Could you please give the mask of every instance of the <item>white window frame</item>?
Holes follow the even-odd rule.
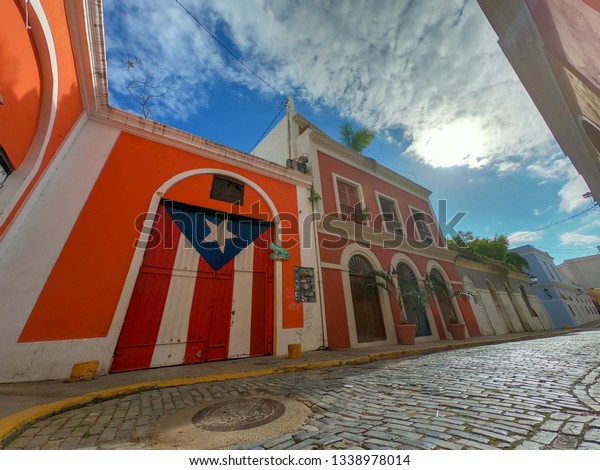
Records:
[[[396,220],[393,222],[400,224],[402,232],[401,235],[404,236],[406,235],[406,229],[403,217],[398,203],[396,199],[378,191],[374,191],[379,211],[378,213],[382,218],[382,226],[383,230],[387,233],[396,233],[397,228],[391,230],[387,225],[387,221],[383,217],[383,211],[380,198],[382,198],[392,202],[393,205],[396,212],[394,215]]]
[[[417,221],[414,216],[418,213],[422,214],[426,217],[429,216],[435,221],[436,219],[432,216],[423,210],[409,205],[409,208],[411,213],[410,217],[413,219],[414,225],[414,230],[415,228],[419,238],[419,241],[428,242],[428,237],[435,245],[435,240],[433,232],[430,227],[430,224],[426,223],[427,230],[430,236],[422,239],[422,235],[417,225]]]
[[[365,200],[364,195],[361,184],[355,181],[341,175],[332,172],[333,187],[335,196],[336,204],[336,209],[338,214],[342,214],[341,205],[338,188],[337,184],[338,180],[346,184],[351,185],[356,187],[358,192],[359,197],[359,201],[363,209],[366,208]],[[365,225],[370,226],[370,218],[366,218],[366,224],[362,224]]]

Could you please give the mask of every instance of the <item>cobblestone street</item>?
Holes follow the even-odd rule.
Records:
[[[66,412],[39,422],[28,428],[7,445],[8,449],[146,449],[153,447],[152,428],[161,417],[201,403],[230,398],[263,394],[288,396],[303,403],[313,412],[308,422],[294,432],[239,448],[250,449],[589,449],[600,449],[600,330],[580,332],[554,337],[444,352],[407,359],[390,360],[360,365],[187,386],[144,392]]]

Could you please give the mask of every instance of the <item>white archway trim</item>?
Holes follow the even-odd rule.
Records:
[[[349,243],[344,249],[340,258],[340,264],[344,270],[348,271],[348,265],[351,257],[357,254],[363,255],[366,258],[373,264],[376,270],[382,270],[384,269],[376,255],[369,249],[355,243]]]
[[[350,275],[348,267],[350,258],[355,255],[360,255],[365,257],[373,266],[375,270],[384,270],[378,258],[371,250],[364,248],[357,244],[353,243],[345,247],[340,258],[340,263],[344,268],[341,272],[345,305],[350,342],[352,348],[361,347],[367,347],[386,344],[396,344],[397,342],[394,326],[393,318],[389,295],[383,288],[379,288],[379,299],[385,327],[386,336],[386,340],[363,343],[359,343],[358,341],[351,289]]]
[[[424,276],[412,258],[403,253],[396,253],[392,258],[392,264],[395,268],[400,263],[405,263],[411,268],[417,277],[417,281],[419,286],[423,287]],[[428,322],[432,333],[431,336],[421,337],[416,338],[416,342],[423,341],[427,338],[432,339],[430,338],[440,339],[439,334],[433,313],[429,301],[424,306]]]
[[[423,275],[414,261],[407,255],[403,253],[396,253],[392,258],[392,264],[394,268],[401,262],[408,264],[415,273],[420,284],[422,284]]]
[[[498,289],[494,283],[493,280],[486,276],[485,281],[484,281],[492,301],[495,311],[499,318],[503,321],[503,325],[505,326],[509,333],[515,333],[516,331],[513,324],[511,320],[508,312],[505,307],[499,294]]]
[[[479,289],[470,275],[464,273],[462,280],[464,288],[473,292],[479,297],[479,302],[475,302],[474,300],[469,298],[469,303],[475,315],[481,334],[488,335],[488,331],[491,335],[495,335],[496,333],[491,320],[484,303]],[[479,315],[481,316],[481,322],[485,322],[485,325],[480,324]],[[484,330],[485,327],[485,334]]]
[[[216,174],[233,178],[248,184],[264,199],[272,213],[275,225],[275,236],[278,241],[280,230],[278,212],[274,202],[258,184],[244,176],[231,171],[215,168],[201,168],[180,173],[172,177],[161,185],[154,193],[151,199],[137,244],[115,312],[107,339],[115,346],[119,336],[131,298],[137,277],[142,263],[146,245],[148,241],[158,206],[165,193],[176,184],[190,177],[207,174]],[[282,279],[280,266],[277,264],[275,274],[275,317],[279,322],[282,310]]]
[[[445,282],[449,284],[452,283],[449,276],[446,271],[439,263],[434,260],[429,260],[427,264],[427,272],[431,272],[431,270],[435,268],[442,276]]]
[[[49,60],[50,71],[44,70],[44,61],[39,52],[38,56],[42,69],[42,89],[50,88],[50,98],[42,91],[42,105],[37,130],[31,146],[21,167],[23,170],[26,163],[33,164],[26,177],[20,184],[5,207],[1,207],[2,211],[0,218],[0,227],[4,224],[39,171],[52,134],[56,118],[58,101],[58,90],[59,76],[57,55],[51,29],[40,0],[28,0],[40,24],[47,52]],[[36,151],[35,142],[42,140],[41,147]],[[46,113],[48,114],[46,123],[42,122]],[[36,40],[36,45],[39,51],[39,45]]]
[[[433,260],[429,260],[427,267],[427,272],[431,272],[434,268],[440,273],[446,285],[460,284],[460,282],[453,282],[450,277],[446,271],[437,261]],[[457,298],[454,296],[450,299],[459,322],[465,323],[464,317],[460,308]],[[441,314],[441,310],[438,301],[438,308]],[[467,337],[470,337],[467,330]],[[446,325],[443,326],[446,328]]]
[[[578,122],[580,127],[584,132],[589,141],[590,140],[591,140],[583,127],[583,123],[585,122],[593,127],[600,133],[600,126],[597,124],[591,119],[586,116],[582,115],[579,115],[577,119]],[[597,149],[598,153],[600,153],[600,149]],[[595,145],[594,148],[596,148]]]

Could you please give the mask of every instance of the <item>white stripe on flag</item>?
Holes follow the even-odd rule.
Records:
[[[196,274],[198,267],[200,254],[192,247],[192,245],[182,233],[179,242],[171,280],[155,348],[152,359],[151,367],[156,367],[180,364],[184,362],[190,315],[196,281]]]
[[[254,257],[255,245],[252,243],[234,258],[234,274],[233,293],[232,310],[236,314],[232,314],[228,358],[248,357],[250,353],[251,321],[252,313],[252,295],[253,273]]]

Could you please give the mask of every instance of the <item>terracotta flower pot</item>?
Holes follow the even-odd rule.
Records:
[[[399,344],[406,345],[415,345],[416,325],[414,324],[396,324],[395,326],[398,342]]]
[[[464,340],[466,336],[465,329],[465,325],[460,323],[456,323],[452,324],[449,324],[448,327],[450,332],[455,340]]]

